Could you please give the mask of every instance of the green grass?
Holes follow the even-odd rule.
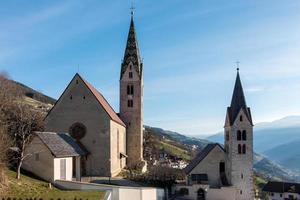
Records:
[[[168,153],[172,155],[176,155],[176,156],[181,158],[185,160],[191,160],[191,156],[189,155],[188,151],[187,151],[176,146],[165,142],[160,141],[159,145],[160,145],[159,149],[163,149]]]
[[[51,189],[49,188],[48,183],[22,174],[20,181],[16,179],[16,172],[9,170],[7,170],[7,174],[9,183],[9,188],[8,193],[3,197],[18,198],[16,199],[23,198],[21,199],[31,198],[35,198],[39,199],[48,200],[52,199],[54,200],[59,198],[62,200],[69,200],[80,199],[87,200],[85,199],[92,200],[102,200],[106,192],[96,191],[70,191],[60,190],[54,187]],[[1,198],[1,193],[0,196]]]

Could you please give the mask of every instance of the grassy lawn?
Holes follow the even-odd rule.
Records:
[[[3,197],[17,198],[17,199],[21,198],[23,199],[30,198],[34,198],[46,200],[51,200],[51,199],[55,200],[59,198],[62,200],[73,200],[76,198],[77,200],[81,199],[84,200],[88,199],[89,200],[102,200],[105,194],[104,192],[98,191],[68,191],[60,190],[54,187],[51,189],[49,188],[48,183],[37,179],[35,179],[25,175],[22,175],[20,180],[15,179],[16,174],[14,171],[8,170],[7,172],[9,183],[9,188],[8,193]],[[0,193],[0,197],[2,197],[1,195]]]
[[[161,144],[160,148],[162,149],[163,147],[165,151],[168,152],[173,155],[177,155],[176,156],[186,160],[190,160],[191,158],[187,151],[171,144],[160,141],[160,146]]]

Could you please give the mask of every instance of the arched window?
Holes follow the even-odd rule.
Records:
[[[205,200],[205,192],[201,187],[197,192],[197,200]]]
[[[243,116],[241,114],[240,119],[241,123],[243,120]]]
[[[237,133],[237,140],[240,141],[241,140],[242,134],[240,130],[238,130]]]
[[[245,154],[246,154],[246,146],[247,145],[243,144],[242,149],[242,153]]]
[[[246,130],[243,130],[242,135],[242,140],[246,141],[247,139],[247,137]]]
[[[242,153],[241,144],[238,144],[238,154],[241,154]]]

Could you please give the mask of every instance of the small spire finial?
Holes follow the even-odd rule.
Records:
[[[134,3],[132,1],[130,9],[131,11],[131,17],[133,17],[135,8]]]
[[[237,72],[239,72],[239,66],[240,62],[238,60],[236,63],[237,68]]]

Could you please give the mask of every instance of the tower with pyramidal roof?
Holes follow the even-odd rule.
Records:
[[[225,133],[225,149],[226,171],[226,176],[230,185],[235,186],[238,190],[238,199],[243,200],[247,200],[254,199],[253,178],[253,126],[250,109],[247,105],[246,102],[241,82],[239,73],[239,69],[237,69],[237,74],[232,98],[230,107],[227,108],[227,111],[224,129]]]
[[[143,64],[140,55],[136,33],[135,29],[133,15],[132,11],[130,25],[124,57],[121,65],[120,82],[120,116],[126,125],[127,129],[126,131],[127,137],[126,135],[127,156],[128,154],[127,162],[128,166],[134,165],[140,163],[143,159]]]

